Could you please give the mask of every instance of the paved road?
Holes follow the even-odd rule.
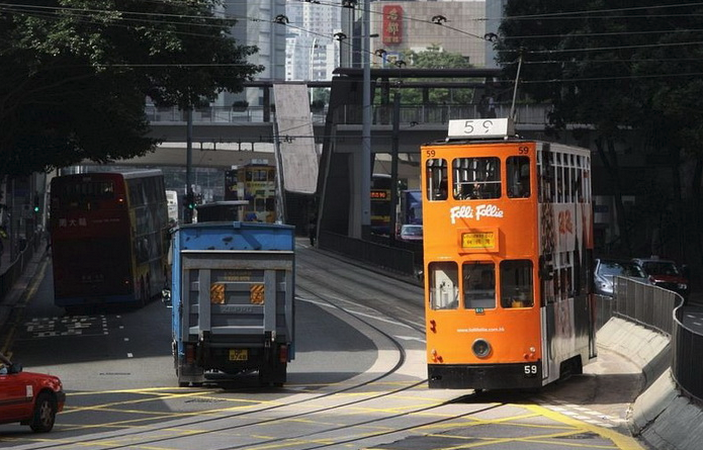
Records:
[[[683,317],[683,325],[693,331],[699,334],[703,335],[703,306],[688,306],[684,308],[682,319]]]
[[[487,448],[498,450],[525,450],[595,448],[641,449],[626,433],[624,416],[641,380],[635,368],[613,355],[602,353],[597,364],[588,365],[585,374],[535,393],[486,393],[478,395],[469,390],[428,390],[426,382],[423,299],[420,288],[332,258],[323,253],[306,247],[301,239],[297,255],[296,360],[290,365],[289,380],[283,389],[260,389],[255,377],[244,376],[234,382],[195,388],[178,388],[170,354],[169,311],[157,301],[140,310],[97,312],[80,316],[66,316],[51,304],[51,276],[41,276],[28,288],[30,294],[13,313],[4,339],[12,341],[13,356],[29,370],[57,373],[64,381],[68,394],[67,410],[58,417],[54,432],[39,437],[20,425],[0,425],[0,446],[7,448],[98,449],[131,448],[186,449],[197,448],[220,449],[412,449]],[[39,275],[51,274],[47,264],[40,267]]]

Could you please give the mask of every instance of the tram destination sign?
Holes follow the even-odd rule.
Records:
[[[487,138],[497,138],[510,136],[515,134],[513,120],[506,118],[483,118],[481,119],[470,119],[450,120],[448,127],[448,139]]]
[[[463,249],[492,249],[496,247],[496,237],[494,231],[483,231],[481,232],[467,232],[461,234],[461,244]]]

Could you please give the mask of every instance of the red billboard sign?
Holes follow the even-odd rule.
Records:
[[[400,5],[383,5],[383,43],[387,45],[402,44],[403,30],[402,25],[403,11]]]

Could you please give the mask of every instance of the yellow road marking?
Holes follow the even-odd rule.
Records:
[[[278,405],[278,402],[257,400],[237,399],[232,399],[206,396],[201,397],[202,392],[173,393],[154,395],[146,390],[125,390],[123,391],[97,391],[80,393],[80,395],[132,394],[151,395],[151,397],[104,403],[88,406],[74,407],[66,406],[63,414],[98,410],[102,411],[106,410],[110,411],[127,412],[137,412],[141,413],[141,411],[112,409],[117,406],[145,403],[153,401],[161,401],[170,399],[174,399],[194,397],[210,399],[219,401],[230,402],[247,403],[251,404],[233,407],[199,410],[201,413],[206,411],[211,412],[226,411],[230,411],[258,405]],[[73,393],[67,394],[72,397]]]
[[[617,431],[582,422],[544,407],[537,405],[519,405],[536,412],[546,417],[559,422],[593,432],[614,442],[618,449],[623,450],[645,450],[634,438],[620,434]]]

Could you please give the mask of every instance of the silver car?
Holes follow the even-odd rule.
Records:
[[[614,278],[618,276],[627,277],[644,283],[651,284],[649,277],[638,265],[631,261],[625,260],[609,259],[601,258],[595,260],[594,279],[594,289],[596,294],[613,297],[614,293]]]

